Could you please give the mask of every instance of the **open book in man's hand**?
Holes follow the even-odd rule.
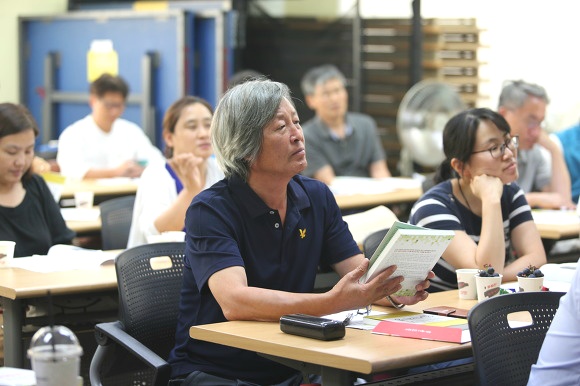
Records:
[[[363,283],[370,281],[389,266],[396,265],[397,269],[393,276],[403,276],[402,289],[393,295],[400,296],[411,296],[415,294],[415,286],[425,279],[454,237],[454,231],[429,229],[418,226],[396,221],[389,230],[371,257],[368,272],[359,280]]]

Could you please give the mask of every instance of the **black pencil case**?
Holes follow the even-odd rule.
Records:
[[[283,315],[280,319],[280,329],[285,333],[307,337],[326,341],[340,339],[345,336],[345,327],[342,322],[330,319],[303,314],[289,314],[287,315]]]

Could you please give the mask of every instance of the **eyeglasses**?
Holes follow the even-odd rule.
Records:
[[[471,154],[481,153],[487,151],[491,154],[492,158],[500,158],[504,156],[506,148],[509,148],[513,153],[517,150],[519,146],[519,136],[513,136],[506,140],[504,144],[500,145],[496,145],[488,149],[477,151],[472,152]]]
[[[527,120],[526,118],[525,124],[527,129],[534,129],[538,127],[539,127],[543,129],[545,125],[545,121],[541,121],[533,118],[528,118]]]
[[[366,309],[357,309],[355,312],[354,310],[350,312],[346,315],[346,317],[343,322],[343,325],[347,325],[351,322],[352,318],[358,315],[366,316],[370,315],[371,310],[372,312],[372,307],[373,306],[369,305],[364,308]]]
[[[125,107],[125,103],[123,102],[119,103],[108,101],[104,99],[100,99],[100,101],[104,107],[108,110],[117,109],[122,109]]]

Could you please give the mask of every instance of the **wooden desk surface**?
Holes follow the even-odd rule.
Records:
[[[327,342],[286,334],[281,331],[277,322],[234,321],[190,327],[190,336],[194,338],[294,360],[367,374],[427,364],[472,356],[470,343],[460,344],[377,335],[367,330],[346,329],[345,339]],[[423,308],[442,305],[469,309],[476,304],[476,300],[460,300],[457,290],[431,294],[427,300],[417,305],[405,307],[409,310],[421,312]],[[386,311],[394,310],[386,307]]]
[[[18,268],[4,268],[0,269],[0,296],[11,299],[36,297],[45,294],[49,290],[55,295],[76,293],[81,292],[90,292],[113,289],[117,288],[117,280],[114,265],[110,264],[94,269],[65,271],[57,272],[36,272]],[[121,251],[111,251],[111,253],[118,253]]]
[[[23,327],[26,323],[27,318],[23,310],[27,303],[28,299],[44,298],[50,289],[52,295],[82,296],[86,293],[91,294],[117,291],[117,285],[115,268],[113,264],[91,269],[83,269],[55,272],[36,272],[19,268],[0,268],[0,295],[4,309],[4,362],[6,366],[21,368],[26,365],[23,360],[25,356],[25,350],[22,344],[23,340]],[[115,257],[121,250],[109,251]],[[72,314],[65,318],[74,318]]]
[[[574,210],[557,210],[535,209],[531,212],[541,237],[544,239],[551,239],[556,240],[563,239],[578,238],[580,233],[580,225],[579,214]]]
[[[417,201],[421,196],[423,192],[421,188],[402,189],[378,194],[366,194],[340,195],[335,195],[335,198],[340,209],[346,209],[370,207],[380,205],[386,205],[398,203]]]
[[[82,219],[82,220],[74,220],[66,219],[68,218],[64,216],[66,224],[68,228],[74,231],[78,234],[93,232],[100,232],[102,224],[100,216],[94,219],[86,220]],[[98,205],[92,208],[99,211]],[[69,210],[68,208],[65,210]]]
[[[540,234],[541,238],[545,239],[549,239],[558,240],[563,239],[578,238],[580,234],[580,224],[544,224],[536,223],[536,226]]]
[[[138,185],[138,180],[126,178],[114,178],[110,179],[89,179],[77,181],[66,181],[61,192],[61,198],[71,198],[74,196],[74,192],[81,191],[92,191],[96,196],[101,195],[128,195],[136,193]]]
[[[78,234],[93,232],[100,232],[102,225],[101,220],[99,217],[98,219],[89,221],[66,221],[67,227],[72,230]]]
[[[338,205],[341,209],[362,208],[406,202],[414,202],[419,199],[423,192],[419,182],[410,178],[396,177],[383,178],[379,179],[356,177],[336,177],[330,187],[334,194]]]

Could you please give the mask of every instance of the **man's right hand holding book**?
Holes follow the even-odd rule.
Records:
[[[344,303],[341,308],[345,310],[357,309],[372,304],[390,307],[394,307],[399,304],[408,305],[412,305],[424,300],[429,296],[426,290],[430,284],[429,279],[434,278],[434,274],[431,270],[425,280],[415,286],[416,292],[413,296],[394,296],[394,294],[402,288],[403,277],[393,275],[397,268],[394,265],[387,268],[371,280],[365,283],[360,283],[360,278],[364,276],[368,269],[369,260],[361,254],[362,261],[360,260],[351,258],[336,264],[334,268],[343,277],[328,293],[334,301],[341,299]],[[358,266],[343,273],[355,260],[361,261]],[[394,305],[386,298],[390,295]]]

